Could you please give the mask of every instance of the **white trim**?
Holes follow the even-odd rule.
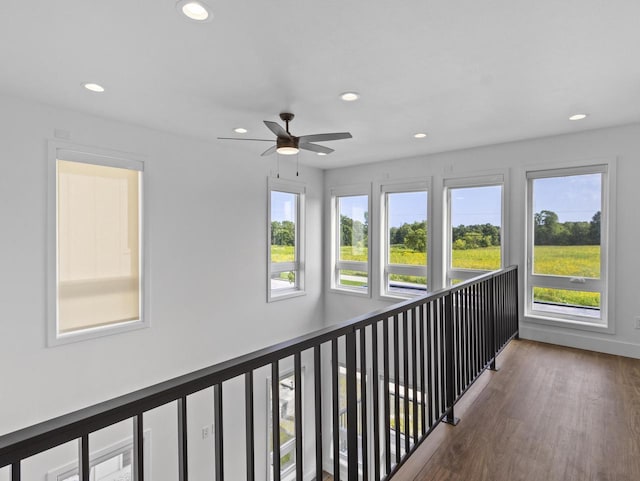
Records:
[[[378,298],[385,300],[409,299],[423,294],[432,287],[432,264],[428,262],[432,257],[433,248],[432,235],[433,229],[432,214],[432,177],[427,177],[420,180],[411,179],[405,180],[382,181],[376,185],[376,190],[379,195],[379,213],[380,227],[378,234],[380,248],[376,259],[377,275],[379,285]],[[426,198],[425,214],[426,218],[426,255],[427,263],[423,265],[390,264],[388,256],[389,252],[388,239],[388,217],[389,211],[387,194],[409,193],[426,192]],[[427,278],[425,291],[417,292],[413,295],[389,289],[388,276],[392,274],[401,274]]]
[[[51,347],[150,327],[150,318],[149,249],[147,237],[149,216],[147,210],[146,193],[144,187],[144,164],[140,155],[49,139],[47,147],[47,244],[46,250],[47,308],[46,324],[47,346]],[[57,299],[58,295],[57,278],[58,267],[57,260],[57,239],[58,235],[57,216],[57,159],[139,171],[139,259],[140,319],[111,325],[88,328],[71,333],[59,334],[57,324]]]
[[[328,189],[330,210],[330,240],[331,258],[329,280],[329,291],[333,292],[370,298],[372,291],[372,224],[372,206],[371,183],[332,187]],[[367,196],[368,231],[367,236],[367,261],[339,261],[340,236],[338,202],[341,197],[356,197],[359,196]],[[346,265],[346,270],[355,270],[367,273],[367,288],[352,286],[343,286],[338,283],[339,273]]]
[[[133,437],[129,437],[96,451],[91,452],[89,458],[91,467],[102,462],[114,457],[133,450]],[[68,477],[78,473],[78,461],[73,461],[61,466],[53,469],[47,472],[45,476],[45,481],[57,481],[62,476]],[[152,479],[151,466],[151,429],[145,429],[143,433],[143,460],[145,476],[148,479]],[[132,480],[134,478],[132,472]]]
[[[525,240],[525,258],[523,315],[525,322],[550,325],[558,327],[610,334],[615,334],[615,304],[614,300],[615,286],[615,251],[613,237],[615,230],[616,196],[616,158],[566,162],[559,164],[557,168],[551,169],[546,166],[525,166],[526,191],[525,212],[526,231]],[[596,279],[532,274],[534,220],[533,219],[533,180],[538,179],[590,174],[601,174],[601,238],[600,247],[601,255],[600,278]],[[592,317],[548,312],[534,309],[532,297],[533,287],[550,287],[558,289],[581,290],[600,293],[600,318]]]
[[[478,269],[452,268],[452,238],[451,234],[453,226],[451,220],[451,193],[453,189],[476,188],[499,186],[501,190],[501,215],[500,238],[500,264],[498,268],[502,268],[506,265],[509,253],[507,240],[509,227],[506,222],[509,218],[508,207],[506,200],[508,198],[507,185],[508,171],[501,171],[487,175],[443,178],[443,202],[444,208],[443,223],[443,286],[449,286],[452,279],[459,279],[466,280],[491,271]]]
[[[267,188],[267,282],[266,290],[268,303],[306,295],[305,286],[305,255],[306,229],[305,225],[306,207],[306,184],[290,180],[268,177]],[[295,261],[284,263],[272,263],[271,258],[271,195],[272,191],[295,194],[297,198],[295,231]],[[273,274],[290,271],[295,272],[296,278],[295,285],[290,288],[275,291],[271,289],[271,278]]]

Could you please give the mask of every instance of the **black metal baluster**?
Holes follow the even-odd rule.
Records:
[[[411,308],[411,357],[412,372],[413,412],[413,434],[414,444],[418,442],[418,389],[417,378],[418,380],[417,371],[417,350],[416,341],[417,319],[417,308]]]
[[[214,465],[214,469],[216,477],[216,481],[223,481],[224,477],[224,466],[223,417],[223,385],[221,383],[213,386],[214,402],[214,452],[215,456]]]
[[[388,318],[384,318],[383,323],[383,357],[384,369],[383,376],[384,408],[384,426],[385,448],[385,460],[386,474],[389,474],[391,470],[391,432],[390,419],[391,417],[389,384],[390,380],[389,372],[390,366],[389,341],[389,333]]]
[[[408,334],[408,319],[409,311],[404,311],[402,314],[402,344],[403,366],[404,404],[403,402],[404,422],[405,452],[407,454],[410,450],[410,417],[409,394],[409,382],[410,378],[409,373],[409,357]]]
[[[281,477],[281,462],[280,439],[280,417],[279,394],[279,361],[277,360],[272,363],[271,396],[272,394],[272,451],[273,477],[274,481],[280,481]]]
[[[428,396],[427,400],[428,422],[428,427],[431,428],[434,418],[434,410],[437,403],[434,400],[437,390],[434,386],[433,379],[433,368],[434,364],[433,355],[434,341],[435,337],[432,328],[433,301],[430,301],[426,306],[426,350],[427,348],[426,354],[427,362],[426,366],[427,370],[427,391]]]
[[[294,393],[295,397],[295,416],[296,456],[295,460],[296,468],[296,479],[301,480],[303,479],[303,449],[302,416],[302,376],[301,353],[297,351],[294,355],[294,383],[295,389]]]
[[[253,384],[253,371],[251,370],[245,373],[245,428],[246,458],[247,481],[255,481],[255,446],[254,413]]]
[[[86,434],[80,437],[78,441],[79,465],[79,481],[89,481],[90,477],[90,465],[89,442],[89,436],[90,435]]]
[[[316,465],[316,479],[321,481],[323,474],[323,462],[322,439],[322,406],[321,373],[321,345],[314,346],[314,373],[315,415],[315,443]]]
[[[134,481],[144,481],[144,441],[143,418],[143,414],[141,413],[133,417],[133,477]]]
[[[178,414],[178,455],[179,481],[188,481],[188,458],[187,435],[187,400],[185,395],[177,400]]]
[[[347,451],[348,465],[347,470],[348,474],[347,481],[357,481],[358,477],[358,418],[357,414],[358,410],[357,401],[357,351],[356,334],[353,330],[346,334],[346,386],[347,408]]]
[[[422,423],[421,424],[421,432],[422,436],[425,436],[427,427],[426,410],[426,396],[429,389],[425,387],[425,372],[426,368],[425,359],[425,304],[421,304],[419,310],[419,337],[420,379],[421,401],[420,406]]]
[[[490,294],[489,298],[491,303],[491,314],[489,326],[489,340],[491,360],[489,368],[490,370],[497,371],[496,360],[496,319],[497,315],[496,310],[496,305],[495,278],[491,278],[491,281],[489,286]]]
[[[453,307],[454,327],[454,342],[456,355],[455,358],[457,360],[456,365],[456,377],[455,375],[456,383],[456,395],[457,397],[463,388],[464,366],[464,357],[461,353],[462,342],[461,327],[461,308],[460,303],[462,298],[460,290],[452,294],[454,301]]]
[[[21,481],[21,462],[19,461],[14,463],[11,466],[11,481]]]
[[[449,424],[456,425],[459,421],[454,415],[455,392],[454,377],[454,349],[453,326],[453,296],[449,294],[444,297],[445,307],[444,325],[445,333],[445,346],[446,354],[445,358],[446,382],[446,416],[444,421]]]
[[[368,429],[367,406],[367,398],[366,394],[367,390],[366,377],[367,373],[366,352],[366,327],[360,328],[360,388],[361,430],[361,441],[362,463],[363,480],[368,480]]]
[[[446,402],[446,367],[445,352],[446,348],[445,329],[445,302],[444,298],[440,298],[438,302],[439,318],[439,333],[438,340],[439,338],[440,361],[440,387],[441,391],[440,400],[441,401],[439,414],[445,413],[447,409]]]
[[[340,413],[339,400],[340,396],[339,389],[338,348],[338,338],[332,340],[332,383],[333,405],[333,469],[334,471],[333,476],[335,481],[339,481],[340,477],[340,425],[339,421]]]
[[[380,439],[379,432],[380,428],[379,415],[379,401],[378,372],[378,322],[374,322],[371,327],[372,351],[372,415],[373,439],[373,457],[374,481],[380,481]]]
[[[395,439],[396,455],[396,464],[400,463],[401,451],[401,432],[400,409],[399,380],[400,372],[399,349],[399,321],[397,313],[393,318],[394,322],[394,405],[395,427],[396,435]]]

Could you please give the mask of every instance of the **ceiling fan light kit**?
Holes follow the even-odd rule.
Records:
[[[288,112],[284,112],[280,114],[281,120],[285,122],[285,128],[273,121],[264,121],[264,123],[276,136],[276,144],[264,151],[261,155],[264,156],[270,155],[276,152],[282,155],[294,155],[298,153],[300,149],[311,151],[323,155],[329,154],[335,150],[315,143],[313,142],[321,142],[352,138],[352,136],[349,132],[331,133],[316,134],[306,135],[298,137],[291,134],[289,130],[289,122],[293,120],[294,114]],[[251,139],[239,138],[217,137],[221,140],[234,140],[263,141],[272,142],[267,139]]]

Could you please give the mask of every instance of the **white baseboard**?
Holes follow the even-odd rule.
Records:
[[[604,339],[600,337],[592,336],[585,333],[577,334],[570,332],[563,332],[538,326],[524,325],[521,322],[519,333],[521,338],[575,348],[640,359],[640,344],[636,344],[613,339]]]

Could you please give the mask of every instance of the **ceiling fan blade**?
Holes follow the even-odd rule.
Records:
[[[269,148],[260,155],[263,156],[267,156],[273,154],[275,151],[276,153],[277,146],[275,145]]]
[[[270,121],[264,121],[265,125],[277,136],[283,138],[291,138],[290,134],[280,125],[278,123]]]
[[[319,142],[344,139],[352,138],[352,135],[348,132],[342,132],[340,133],[334,133],[316,134],[306,135],[299,137],[299,142]]]
[[[233,140],[252,141],[258,141],[273,142],[273,139],[263,139],[243,138],[233,138],[219,137],[216,139],[223,140]]]
[[[323,146],[317,144],[309,143],[300,143],[298,148],[311,151],[319,153],[329,154],[335,151],[333,149]]]

